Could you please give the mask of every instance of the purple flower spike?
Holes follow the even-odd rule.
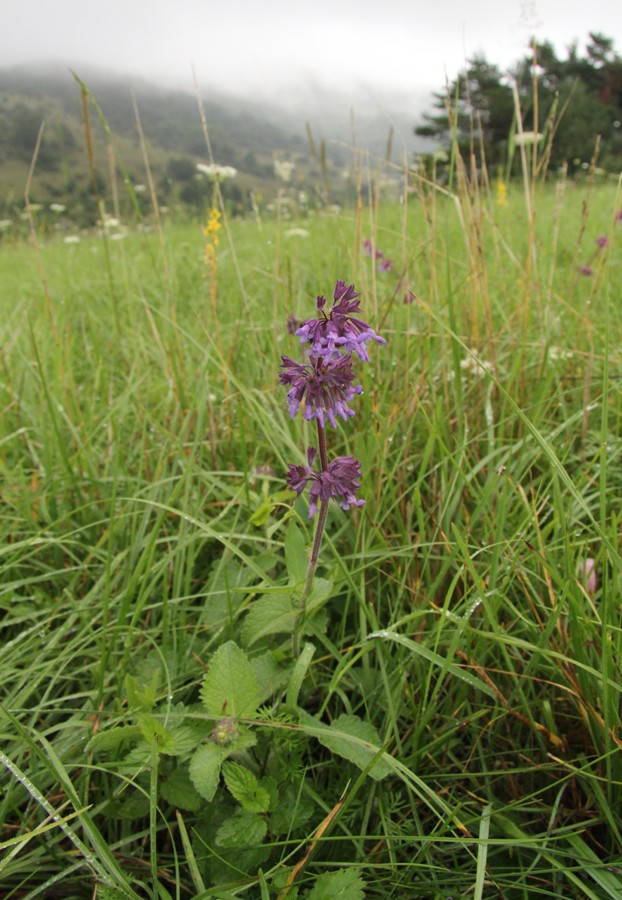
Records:
[[[602,249],[606,248],[608,244],[608,240],[607,236],[603,235],[601,235],[596,239],[596,243],[598,247]]]
[[[579,267],[578,266],[578,271],[583,275],[587,277],[589,277],[594,274],[593,273],[593,269],[587,264],[585,264]]]
[[[322,356],[329,359],[340,351],[355,352],[362,361],[369,362],[366,345],[371,339],[383,344],[387,341],[379,335],[366,323],[352,315],[359,312],[360,302],[357,298],[361,295],[355,291],[354,285],[346,286],[345,281],[337,280],[333,297],[333,305],[327,315],[324,311],[325,297],[317,297],[316,307],[322,316],[308,320],[296,332],[302,343],[311,343],[310,353],[316,356]]]
[[[286,386],[291,386],[287,395],[289,403],[290,416],[294,417],[300,405],[304,400],[304,418],[308,420],[316,418],[323,427],[326,418],[333,427],[337,428],[336,414],[345,420],[355,414],[348,405],[355,395],[362,393],[362,386],[352,386],[354,376],[351,357],[344,355],[328,358],[310,355],[308,364],[301,364],[283,355],[282,360],[283,371],[279,373],[279,381]]]
[[[381,273],[384,272],[388,272],[392,271],[393,267],[393,261],[385,257],[384,257],[377,263],[377,271]]]
[[[309,497],[309,519],[314,517],[319,501],[327,501],[332,498],[337,500],[342,508],[347,510],[352,506],[364,506],[364,500],[356,498],[355,494],[360,487],[361,471],[361,463],[352,456],[337,457],[330,462],[327,469],[322,472],[317,472],[309,466],[300,466],[290,465],[288,470],[287,485],[300,496],[308,484],[310,484]]]

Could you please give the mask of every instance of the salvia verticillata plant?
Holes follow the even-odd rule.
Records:
[[[307,449],[307,465],[289,465],[287,485],[300,496],[308,488],[310,519],[319,513],[303,592],[301,620],[313,583],[330,501],[335,500],[346,510],[353,506],[362,506],[365,501],[356,497],[361,484],[361,462],[350,455],[329,459],[326,436],[326,423],[337,429],[338,417],[345,421],[355,413],[350,404],[363,388],[355,383],[354,361],[369,363],[367,345],[372,341],[387,343],[368,324],[357,317],[360,311],[360,294],[342,280],[338,280],[335,287],[332,307],[328,310],[326,298],[321,295],[316,298],[317,316],[302,323],[295,331],[306,351],[306,361],[298,362],[283,354],[279,377],[281,384],[289,388],[287,396],[291,418],[302,408],[305,420],[315,420],[317,429],[317,446]]]

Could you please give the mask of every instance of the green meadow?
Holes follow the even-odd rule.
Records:
[[[148,230],[127,217],[127,232],[81,232],[73,243],[36,227],[1,242],[0,598],[0,885],[3,898],[364,898],[622,898],[621,506],[622,488],[622,204],[618,182],[589,170],[580,179],[520,177],[501,188],[457,159],[444,183],[431,172],[390,172],[409,184],[400,201],[383,195],[384,163],[358,160],[359,195],[339,210],[320,204],[284,219],[278,209],[243,218],[225,215],[210,237],[199,222],[172,222],[150,213]],[[363,317],[388,343],[370,345],[371,364],[357,369],[356,416],[327,431],[329,453],[354,455],[362,464],[361,508],[330,507],[315,583],[303,609],[300,597],[314,531],[306,500],[285,488],[287,466],[304,464],[315,430],[299,415],[291,420],[278,374],[281,354],[300,359],[301,349],[286,320],[314,317],[316,294],[331,298],[337,278],[358,288]],[[367,239],[393,263],[386,272],[363,249]]]

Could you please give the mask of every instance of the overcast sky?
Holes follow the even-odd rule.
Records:
[[[468,56],[481,49],[490,61],[505,66],[522,56],[530,35],[551,40],[561,53],[574,38],[584,47],[590,29],[614,37],[616,49],[622,53],[622,19],[620,0],[592,0],[586,3],[572,3],[567,0],[0,0],[0,68],[24,62],[58,60],[74,67],[89,62],[129,74],[138,74],[192,90],[192,65],[203,89],[213,86],[244,92],[254,88],[289,91],[309,75],[323,86],[346,90],[357,84],[376,89],[422,90],[443,88],[445,77],[454,78]]]

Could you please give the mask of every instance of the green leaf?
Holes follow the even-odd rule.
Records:
[[[306,900],[364,900],[365,881],[357,874],[357,869],[353,868],[345,868],[323,874],[318,877],[313,888],[307,895]]]
[[[202,807],[202,800],[190,779],[189,770],[185,767],[179,767],[174,770],[165,780],[160,787],[160,792],[163,798],[175,808],[196,812]]]
[[[230,761],[223,764],[222,772],[225,783],[232,796],[249,812],[258,813],[267,812],[270,804],[270,797],[267,790],[258,784],[256,776],[245,767],[235,762]]]
[[[357,716],[344,714],[335,719],[329,727],[322,725],[319,721],[302,710],[299,710],[300,722],[305,728],[309,728],[320,743],[336,754],[343,757],[356,765],[361,769],[366,769],[378,754],[380,749],[380,740],[374,727]],[[390,764],[381,757],[372,764],[369,774],[376,780],[380,780],[391,773]]]
[[[289,507],[291,503],[292,493],[290,490],[282,490],[276,492],[262,500],[262,501],[250,518],[250,522],[257,527],[263,526],[277,508]],[[285,515],[289,514],[287,509]]]
[[[191,725],[185,724],[181,724],[173,727],[168,730],[171,739],[166,748],[162,748],[162,752],[166,753],[173,756],[187,756],[196,749],[200,742],[199,729]]]
[[[124,686],[129,710],[139,710],[150,711],[155,704],[160,677],[160,669],[155,669],[152,673],[149,683],[139,683],[137,679],[130,674],[126,674],[124,681]]]
[[[468,669],[448,661],[446,657],[407,637],[391,630],[386,630],[368,635],[368,639],[378,639],[391,640],[404,646],[414,653],[420,656],[449,674],[463,681],[473,688],[487,695],[497,701],[497,696],[494,690],[479,677],[471,673]]]
[[[286,684],[289,678],[290,670],[281,665],[276,660],[273,651],[266,651],[266,652],[250,660],[251,668],[255,676],[259,691],[259,704],[265,703],[278,689]]]
[[[129,726],[118,726],[97,733],[90,741],[87,749],[96,752],[113,750],[117,750],[124,742],[129,741],[134,742],[141,739],[142,735],[141,728],[137,725]]]
[[[246,849],[261,844],[267,832],[267,822],[258,815],[243,809],[239,809],[231,816],[225,820],[218,830],[216,837],[216,843],[222,847],[238,847]]]
[[[214,798],[218,785],[222,763],[228,755],[229,750],[214,743],[210,743],[199,748],[190,761],[189,773],[192,783],[198,792],[205,800],[210,801]]]
[[[172,734],[158,719],[151,715],[144,714],[138,718],[138,722],[143,738],[150,746],[157,741],[157,746],[158,752],[174,755],[174,738]]]
[[[245,618],[242,628],[242,640],[248,646],[268,635],[289,632],[293,630],[295,621],[301,610],[292,603],[292,591],[288,588],[283,588],[271,593],[265,594],[254,602]]]
[[[298,787],[290,783],[285,783],[279,791],[278,801],[270,817],[270,825],[272,833],[278,836],[291,833],[305,826],[315,811],[312,803],[302,795]]]
[[[245,591],[251,579],[256,577],[255,573],[236,559],[230,559],[225,562],[219,561],[209,580],[205,594],[205,602],[200,617],[200,623],[216,627],[231,619],[244,599]]]
[[[281,588],[265,594],[254,602],[245,618],[242,630],[242,636],[244,643],[248,646],[271,634],[288,633],[293,631],[295,623],[301,612],[301,603],[296,601],[297,593],[289,588]],[[307,617],[316,612],[324,605],[331,596],[332,588],[332,582],[324,579],[315,579],[314,586],[306,607]]]
[[[201,699],[208,713],[215,716],[240,717],[253,716],[259,704],[259,693],[258,686],[247,656],[232,640],[219,647],[213,656],[201,690]]]
[[[304,535],[294,520],[290,520],[287,527],[284,545],[286,563],[290,584],[296,584],[303,583],[305,580],[309,561],[308,560],[306,542]]]

